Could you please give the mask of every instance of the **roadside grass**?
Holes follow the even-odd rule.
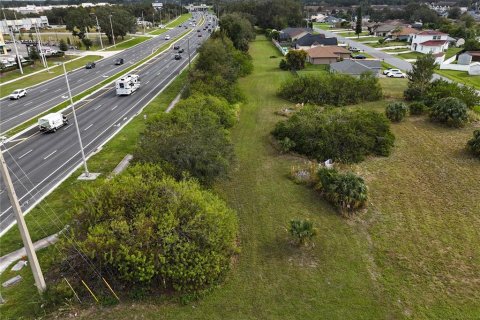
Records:
[[[357,33],[356,35],[355,31],[350,31],[348,32],[341,32],[335,33],[338,35],[344,37],[357,37]],[[362,31],[364,32],[360,33],[360,36],[365,36],[369,35],[369,32],[367,31]],[[359,39],[361,39],[360,37]]]
[[[32,75],[14,82],[10,83],[0,86],[0,97],[4,97],[10,94],[14,90],[21,87],[26,88],[33,86],[39,83],[53,78],[63,74],[63,68],[59,66],[52,68],[50,74],[47,71]],[[103,57],[101,56],[93,55],[89,55],[76,60],[66,63],[65,68],[69,71],[76,69],[85,65],[89,61],[100,59]],[[40,67],[40,61],[35,63]],[[63,61],[62,59],[57,61]]]
[[[422,56],[423,56],[423,54],[419,52],[412,51],[412,52],[400,54],[395,55],[395,57],[398,57],[404,59],[416,59]]]
[[[165,26],[168,28],[172,28],[177,27],[187,21],[192,17],[192,15],[191,13],[188,13],[181,15],[179,18],[170,22]]]
[[[374,41],[379,41],[377,40],[382,39],[382,37],[378,37],[372,36],[373,37],[368,37],[356,39],[357,42]]]
[[[104,51],[113,51],[124,50],[134,46],[148,40],[152,39],[151,37],[147,37],[141,36],[139,37],[134,37],[129,40],[123,41],[119,43],[114,46],[107,49]]]
[[[313,23],[313,26],[320,29],[324,30],[328,30],[332,29],[329,27],[332,26],[328,23],[315,23],[317,22]]]
[[[83,92],[77,95],[72,98],[74,103],[89,95],[107,84],[135,69],[140,65],[153,57],[157,55],[171,46],[171,44],[188,33],[190,31],[185,31],[184,33],[180,34],[178,38],[173,39],[167,42],[150,55],[142,60],[122,71],[104,80],[98,84]],[[3,134],[6,136],[11,136],[31,126],[36,123],[37,119],[42,116],[52,112],[57,112],[65,108],[70,105],[70,101],[68,99],[62,103],[55,106],[43,113],[11,129]]]
[[[371,43],[366,45],[368,45],[375,48],[379,48],[395,46],[408,46],[408,44],[407,42],[397,41],[386,41],[382,43],[375,42],[377,43]]]
[[[449,70],[442,70],[438,69],[435,71],[438,75],[439,74],[456,82],[466,85],[472,86],[476,88],[478,90],[480,90],[480,76],[474,76],[467,74],[469,73],[465,71]]]
[[[159,35],[167,32],[168,30],[169,32],[169,29],[161,28],[157,28],[157,29],[150,32],[149,33],[149,34],[154,35]]]
[[[4,73],[0,74],[0,84],[10,81],[14,80],[17,78],[22,77],[41,70],[46,70],[40,60],[36,60],[35,64],[27,66],[23,66],[23,70],[24,74],[22,75],[18,69],[14,70]],[[68,67],[69,61],[73,59],[78,58],[78,56],[70,55],[65,55],[62,57],[55,57],[47,58],[47,62],[49,67],[53,67],[58,62],[66,62]],[[0,85],[0,90],[2,87]]]
[[[397,48],[395,49],[381,50],[382,52],[389,53],[395,53],[409,51],[411,50],[408,48]]]

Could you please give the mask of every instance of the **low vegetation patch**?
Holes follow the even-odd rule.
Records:
[[[399,122],[404,119],[407,113],[408,108],[407,107],[404,103],[400,102],[394,102],[387,105],[385,112],[387,118],[393,122]]]
[[[439,122],[447,125],[453,127],[460,127],[464,126],[468,119],[467,111],[467,107],[465,103],[458,99],[453,97],[450,97],[441,99],[431,108],[430,113],[430,119],[435,122]]]
[[[382,98],[382,90],[377,78],[370,74],[365,74],[357,78],[348,75],[332,74],[323,74],[319,75],[311,75],[301,76],[286,80],[281,86],[278,92],[279,96],[292,102],[301,103],[310,103],[320,105],[333,105],[337,106],[354,104],[366,101],[375,101]]]
[[[469,140],[467,144],[467,148],[472,154],[480,159],[480,130],[475,130],[473,133],[473,138],[470,140]]]
[[[387,118],[382,114],[373,111],[357,110],[331,109],[326,110],[316,106],[306,106],[287,120],[278,123],[272,133],[284,145],[285,149],[299,153],[322,161],[330,159],[346,162],[360,162],[368,155],[388,156],[393,145],[394,137],[390,130]],[[288,138],[289,144],[285,145]]]

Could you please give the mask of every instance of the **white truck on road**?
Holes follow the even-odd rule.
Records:
[[[123,77],[116,81],[116,94],[119,95],[130,95],[140,87],[140,79],[138,75],[134,74],[130,74]]]
[[[38,119],[38,122],[39,130],[45,132],[54,132],[59,128],[67,124],[68,124],[68,120],[66,116],[65,116],[61,113],[50,113]]]

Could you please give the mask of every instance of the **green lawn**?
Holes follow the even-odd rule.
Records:
[[[309,63],[306,63],[305,65],[305,69],[301,70],[297,72],[300,75],[304,75],[319,74],[323,74],[328,72],[329,70],[329,65],[317,65]]]
[[[355,37],[357,36],[354,31],[351,31],[347,32],[341,32],[335,33],[338,35],[344,37]],[[363,31],[360,35],[360,36],[364,36],[369,35],[369,32],[367,31]]]
[[[446,52],[445,59],[447,59],[452,57],[462,50],[463,50],[463,48],[457,47],[449,47]]]
[[[476,88],[478,90],[480,90],[480,76],[472,76],[468,74],[469,73],[465,71],[447,70],[436,70],[435,72],[456,82],[472,86]]]
[[[170,22],[165,26],[168,28],[173,28],[178,26],[189,20],[192,16],[192,14],[191,13],[187,13],[182,15],[176,20],[174,20]]]
[[[400,54],[394,56],[404,59],[416,59],[424,54],[417,52],[410,52],[408,53]]]
[[[105,50],[107,51],[111,51],[124,50],[141,43],[143,42],[151,39],[150,37],[140,36],[138,37],[134,37],[129,40],[123,41],[119,43],[116,44],[116,46],[113,46]]]
[[[328,23],[313,23],[313,26],[320,29],[325,30],[329,30],[331,25]]]
[[[63,74],[63,67],[56,67],[51,69],[51,71],[49,74],[47,71],[32,75],[18,81],[4,85],[0,86],[0,98],[8,95],[14,90],[20,87],[26,88],[30,87],[39,83],[53,78],[59,75]],[[102,58],[101,56],[89,55],[68,63],[66,65],[67,72],[68,71],[84,66],[88,62],[97,60]],[[39,64],[39,62],[36,63]]]
[[[382,52],[388,53],[392,53],[403,52],[411,50],[408,48],[398,48],[396,49],[382,50]]]
[[[377,42],[375,43],[366,44],[368,45],[375,48],[379,48],[395,46],[408,46],[408,44],[407,42],[397,41],[387,41],[381,44]]]
[[[374,41],[378,41],[378,40],[383,38],[381,37],[377,37],[371,36],[373,37],[368,37],[356,39],[357,42]]]

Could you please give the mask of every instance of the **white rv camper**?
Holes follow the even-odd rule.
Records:
[[[140,87],[140,80],[138,75],[132,74],[130,74],[123,77],[116,81],[116,94],[119,95],[130,95]]]

